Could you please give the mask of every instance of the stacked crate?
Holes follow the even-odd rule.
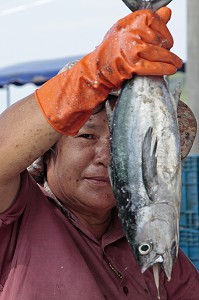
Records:
[[[199,155],[190,155],[183,161],[182,174],[182,194],[181,203],[180,226],[180,247],[184,252],[190,259],[199,271]]]

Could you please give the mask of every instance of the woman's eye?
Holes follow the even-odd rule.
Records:
[[[93,134],[81,134],[79,137],[87,139],[92,139],[93,138]]]

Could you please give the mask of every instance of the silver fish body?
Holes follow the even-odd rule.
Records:
[[[111,140],[111,154],[110,175],[113,191],[116,198],[116,202],[124,230],[130,245],[137,260],[141,267],[142,272],[157,263],[161,263],[167,277],[170,281],[172,268],[178,252],[179,236],[179,216],[181,193],[181,166],[180,141],[177,118],[177,111],[178,99],[175,99],[170,93],[166,82],[163,77],[153,76],[136,76],[131,80],[127,81],[122,90],[116,105],[112,121]]]

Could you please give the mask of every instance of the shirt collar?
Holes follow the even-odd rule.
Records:
[[[70,221],[75,227],[79,229],[88,237],[97,243],[100,243],[81,223],[76,216],[76,215],[66,208],[57,198],[52,192],[47,182],[45,182],[43,187],[39,186],[43,192],[47,197],[52,199],[58,208],[59,207],[62,212]],[[121,222],[118,216],[118,212],[116,207],[115,206],[112,210],[112,221],[107,231],[106,232],[103,236],[101,241],[103,248],[112,243],[124,237],[125,236],[124,232],[122,228]]]

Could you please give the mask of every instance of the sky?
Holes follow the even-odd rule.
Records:
[[[63,0],[0,0],[0,36],[1,40],[0,53],[0,68],[23,62],[46,59],[56,58],[89,53],[99,44],[110,27],[119,19],[131,12],[121,0],[74,0],[76,1]],[[172,9],[173,13],[172,18],[168,26],[174,38],[175,43],[172,51],[179,55],[185,62],[187,57],[186,36],[186,0],[173,0],[168,6]],[[31,93],[35,90],[35,86],[30,83],[22,87],[10,86],[10,102],[13,103]],[[7,107],[6,96],[6,90],[0,88],[0,113]]]

